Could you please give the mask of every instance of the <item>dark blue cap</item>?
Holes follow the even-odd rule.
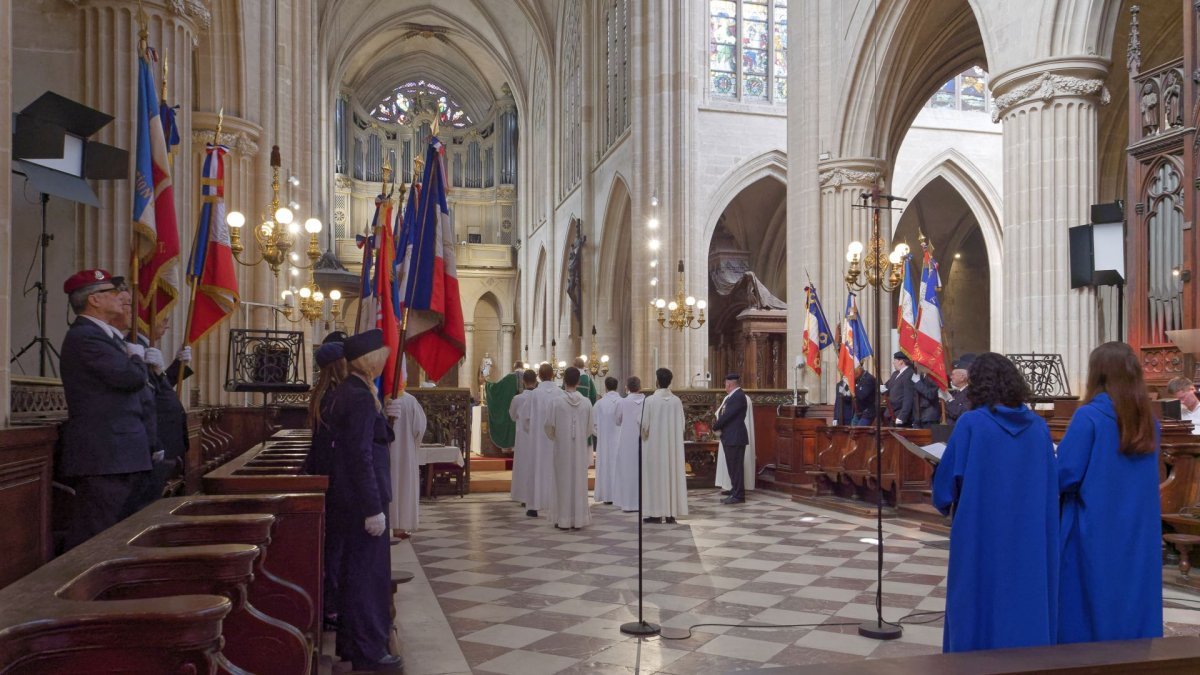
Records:
[[[318,367],[324,368],[335,361],[344,358],[344,350],[342,342],[331,342],[322,345],[317,349],[315,357]]]
[[[383,332],[379,329],[372,329],[354,335],[347,338],[344,343],[344,355],[347,361],[353,361],[364,355],[384,347],[383,338]]]

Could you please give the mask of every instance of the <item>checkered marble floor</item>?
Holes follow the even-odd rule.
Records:
[[[718,626],[698,627],[687,640],[635,639],[619,633],[619,624],[637,619],[637,524],[635,516],[598,503],[592,506],[593,525],[578,531],[558,531],[545,519],[530,518],[504,495],[474,495],[422,504],[421,529],[411,540],[419,565],[472,672],[529,675],[556,673],[718,673],[744,669],[935,653],[940,651],[942,628],[940,614],[913,619],[930,623],[906,625],[901,639],[884,643],[857,636],[856,623],[875,617],[875,521],[799,506],[783,496],[755,491],[744,505],[722,506],[715,490],[690,492],[690,517],[674,525],[645,525],[645,619],[679,630],[698,623],[821,624],[816,627],[770,629]],[[884,619],[894,621],[911,612],[944,610],[947,551],[929,544],[944,540],[899,523],[885,523]],[[1167,634],[1200,634],[1200,596],[1192,596],[1191,609],[1167,609]],[[427,664],[418,664],[409,656],[408,664],[425,672],[448,672]],[[1170,588],[1168,596],[1187,597],[1186,593]],[[398,599],[401,616],[406,616],[404,599]]]

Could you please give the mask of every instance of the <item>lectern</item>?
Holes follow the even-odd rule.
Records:
[[[1183,329],[1179,330],[1166,331],[1167,338],[1179,349],[1183,356],[1182,374],[1195,382],[1197,378],[1196,365],[1196,355],[1200,353],[1200,329]]]

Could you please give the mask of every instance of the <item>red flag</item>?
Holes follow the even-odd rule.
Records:
[[[206,151],[207,155],[203,167],[201,181],[202,204],[193,257],[188,264],[188,284],[198,284],[189,316],[187,345],[197,342],[235,309],[239,299],[236,276],[228,226],[225,221],[225,206],[223,200],[224,167],[223,158],[228,148],[208,144]]]

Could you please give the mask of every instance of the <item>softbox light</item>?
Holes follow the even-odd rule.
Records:
[[[129,159],[127,151],[87,139],[115,119],[108,115],[49,91],[14,116],[12,145],[14,163],[37,191],[98,208],[99,202],[87,179],[108,180],[129,178]]]

